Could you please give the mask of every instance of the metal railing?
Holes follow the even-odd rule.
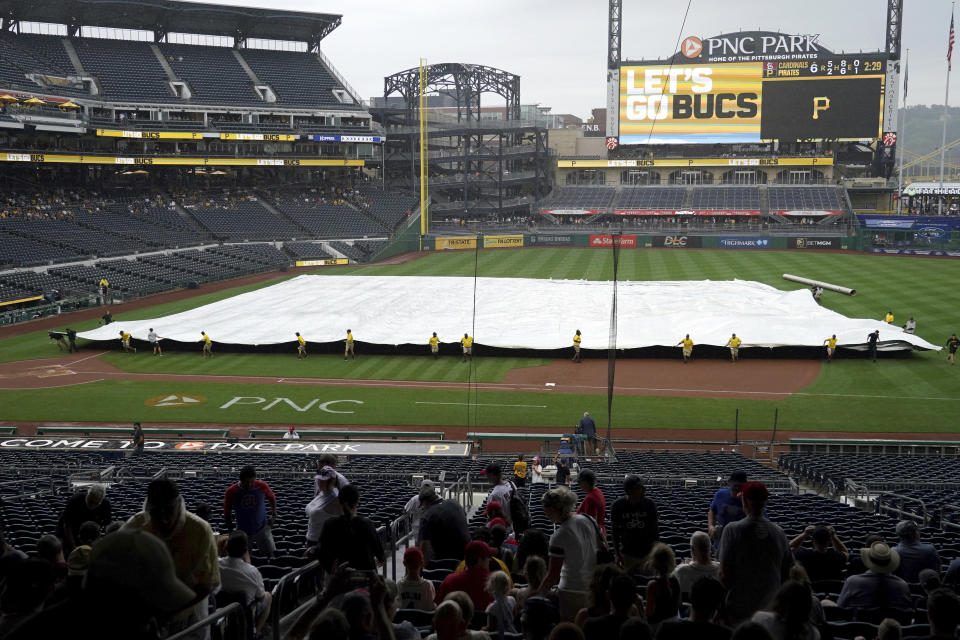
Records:
[[[220,637],[223,637],[222,628],[227,622],[227,617],[239,616],[245,626],[247,622],[244,616],[244,611],[239,603],[232,603],[224,607],[220,608],[205,618],[186,628],[168,637],[167,640],[186,640],[193,637],[193,634],[203,629],[217,625],[221,627]]]
[[[900,494],[892,493],[886,493],[878,496],[876,507],[877,513],[890,514],[894,514],[901,519],[909,519],[917,521],[920,526],[927,526],[931,519],[926,504],[923,500]],[[922,515],[918,515],[915,511],[906,510],[907,503],[914,504],[918,504]]]
[[[288,589],[295,588],[299,589],[300,582],[309,574],[318,574],[322,571],[319,561],[315,560],[283,576],[272,590],[272,602],[269,623],[273,632],[273,638],[278,640],[282,638],[281,629],[293,623],[299,614],[298,607],[286,616],[281,616],[281,607],[285,600],[285,595]]]

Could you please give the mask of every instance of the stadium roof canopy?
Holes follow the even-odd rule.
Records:
[[[160,41],[168,32],[232,37],[242,42],[249,38],[305,42],[312,48],[341,23],[341,15],[234,6],[171,0],[0,0],[0,15],[3,19],[3,29],[10,29],[19,22],[41,22],[67,25],[70,35],[79,35],[79,27],[86,26],[152,31]]]

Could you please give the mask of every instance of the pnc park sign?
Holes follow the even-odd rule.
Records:
[[[408,442],[386,441],[351,441],[310,442],[250,441],[229,442],[219,441],[145,441],[144,449],[163,452],[187,452],[200,453],[241,452],[271,454],[311,454],[332,453],[351,456],[405,456],[466,457],[471,454],[472,443],[452,441],[437,442],[425,441]],[[116,451],[121,452],[134,449],[132,440],[106,440],[66,438],[60,439],[33,437],[0,439],[0,450],[9,449],[34,450]]]
[[[323,401],[319,398],[304,401],[294,400],[284,397],[234,396],[217,407],[221,410],[226,410],[233,407],[250,406],[255,406],[262,411],[268,411],[277,407],[289,409],[302,413],[314,410],[335,414],[352,414],[356,412],[351,409],[364,404],[363,401],[351,399],[338,399]],[[188,408],[207,403],[208,399],[204,396],[183,394],[166,394],[145,399],[144,405],[153,408]]]

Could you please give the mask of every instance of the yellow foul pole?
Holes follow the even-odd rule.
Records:
[[[419,129],[420,136],[419,140],[420,158],[420,218],[421,236],[425,236],[429,231],[428,210],[429,197],[428,188],[428,174],[427,170],[428,156],[427,131],[427,98],[426,94],[427,80],[427,62],[426,58],[421,58],[419,68]]]

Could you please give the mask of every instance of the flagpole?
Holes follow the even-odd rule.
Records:
[[[948,69],[947,73],[943,119],[942,135],[940,159],[939,186],[942,194],[944,180],[944,168],[946,137],[947,121],[949,117],[948,110],[949,93],[952,50],[954,39],[954,8],[955,2],[952,2],[951,9],[951,23],[948,47]],[[938,215],[942,215],[943,199],[942,195],[938,198]]]
[[[909,48],[907,48],[905,58],[905,71],[904,75],[905,79],[902,110],[900,114],[899,137],[901,142],[905,133],[907,98],[907,83],[909,67]],[[905,146],[902,146],[899,155],[898,162],[899,166],[898,170],[897,191],[897,214],[902,214],[902,197],[903,169],[905,150]]]

